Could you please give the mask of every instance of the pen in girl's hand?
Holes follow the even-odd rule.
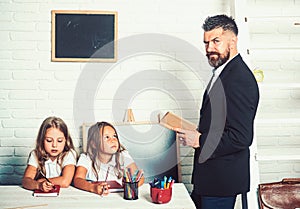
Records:
[[[110,168],[109,166],[106,173],[105,182],[106,182],[108,178]]]
[[[52,183],[46,176],[47,175],[43,175],[45,174],[40,170],[39,172],[43,177],[44,178],[45,178],[47,182],[48,180],[49,184],[50,182],[53,186],[53,189],[55,189],[55,185],[52,184]]]
[[[52,182],[44,175],[42,171],[39,171],[40,173],[43,177],[44,178],[50,183]]]
[[[108,177],[110,168],[109,166],[106,173],[105,182],[107,182]],[[105,191],[107,191],[108,188],[107,185],[106,185],[101,188]]]

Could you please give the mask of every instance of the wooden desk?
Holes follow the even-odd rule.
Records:
[[[150,208],[173,209],[195,209],[194,204],[189,195],[183,183],[176,183],[173,187],[173,191],[172,200],[166,204],[153,204],[150,197],[150,186],[147,184],[142,185],[139,189],[139,200],[127,200],[123,199],[123,193],[112,193],[104,197],[72,187],[66,188],[62,188],[59,197],[33,197],[33,192],[25,189],[20,186],[0,186],[0,208],[3,209],[42,209],[78,209],[76,208],[85,209],[107,208],[112,209],[146,209]]]

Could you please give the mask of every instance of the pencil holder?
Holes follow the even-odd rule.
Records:
[[[171,200],[172,196],[172,188],[165,189],[157,188],[150,188],[150,195],[153,203],[162,204],[167,203]]]
[[[124,182],[124,199],[129,200],[134,200],[138,199],[138,182]]]

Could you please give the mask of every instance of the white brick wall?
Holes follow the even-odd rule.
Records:
[[[264,182],[279,181],[283,178],[290,177],[300,177],[300,154],[300,102],[299,98],[300,88],[299,72],[300,64],[299,60],[300,44],[299,37],[300,31],[300,27],[293,24],[300,21],[299,11],[300,7],[299,1],[295,1],[291,0],[287,1],[282,0],[276,1],[261,1],[249,0],[249,22],[251,42],[250,50],[252,58],[253,66],[263,70],[265,77],[264,82],[260,84],[260,91],[261,95],[260,106],[257,117],[257,134],[258,154],[260,174],[260,182]]]
[[[206,16],[221,13],[230,13],[229,1],[214,0],[164,1],[151,0],[147,1],[131,0],[124,2],[107,0],[95,1],[33,1],[15,0],[0,2],[0,39],[0,118],[0,184],[20,183],[29,151],[34,147],[35,138],[41,122],[47,116],[56,115],[64,119],[70,128],[76,146],[80,147],[82,135],[74,119],[74,93],[81,74],[86,67],[86,63],[51,62],[51,10],[97,10],[118,12],[118,38],[122,39],[136,34],[155,33],[169,35],[186,41],[203,52],[201,24]],[[295,0],[248,0],[250,35],[250,50],[253,66],[264,70],[265,79],[261,86],[261,99],[257,119],[258,124],[257,131],[258,153],[274,155],[283,150],[297,152],[300,148],[300,102],[300,74],[299,70],[300,64],[300,26],[293,26],[294,22],[300,22],[299,16],[300,2]],[[167,92],[173,89],[180,93],[180,87],[176,85],[168,86],[169,78],[166,77],[159,81],[165,89],[143,91],[133,97],[130,105],[134,109],[135,119],[139,121],[154,119],[157,112],[171,111],[180,114],[197,124],[198,118],[198,109],[201,103],[202,93],[206,78],[199,78],[178,58],[190,59],[189,53],[183,50],[179,52],[171,51],[168,57],[157,54],[139,54],[116,63],[100,83],[96,92],[93,110],[80,110],[84,111],[94,111],[95,120],[112,120],[112,105],[115,93],[125,80],[137,73],[149,70],[155,70],[168,73],[184,82],[192,96],[193,100],[175,99]],[[300,177],[300,161],[259,161],[261,182],[278,180],[284,177]],[[182,147],[182,180],[191,191],[192,151]],[[83,105],[91,95],[91,88],[76,92],[81,95]],[[178,106],[178,102],[183,102],[184,111]],[[154,75],[153,81],[158,82]],[[149,82],[148,76],[144,82]],[[191,108],[196,103],[197,108]],[[120,113],[126,113],[124,108]],[[97,74],[90,80],[96,79]]]

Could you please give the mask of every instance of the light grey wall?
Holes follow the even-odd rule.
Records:
[[[198,123],[198,110],[201,104],[202,94],[209,75],[209,71],[204,55],[201,24],[207,16],[222,13],[231,14],[229,1],[214,0],[164,1],[153,0],[147,1],[134,0],[122,1],[109,0],[94,1],[90,0],[74,1],[21,1],[1,1],[0,30],[0,67],[0,184],[19,184],[25,167],[27,156],[34,145],[39,126],[44,118],[53,115],[63,118],[68,125],[77,148],[81,148],[82,138],[80,124],[104,120],[118,122],[124,117],[126,107],[132,108],[136,121],[155,121],[157,114],[172,111],[195,123]],[[263,70],[265,78],[260,85],[261,98],[257,118],[257,135],[260,182],[280,180],[284,177],[300,177],[300,160],[286,161],[271,158],[281,153],[284,160],[287,155],[297,158],[300,148],[300,85],[299,81],[300,53],[300,26],[295,26],[294,22],[300,22],[299,16],[300,2],[296,0],[278,0],[274,2],[267,0],[247,0],[248,16],[250,35],[250,50],[252,69],[258,68]],[[119,61],[108,66],[104,63],[51,62],[51,10],[87,10],[118,11],[118,19]],[[192,168],[192,149],[181,147],[182,180],[191,191],[190,181]],[[128,52],[136,47],[137,53]],[[158,42],[158,48],[150,48]],[[90,87],[91,83],[97,83],[96,87]],[[92,103],[92,108],[87,108],[89,103]],[[153,36],[147,33],[154,33],[159,36]],[[92,119],[86,115],[93,115]]]

